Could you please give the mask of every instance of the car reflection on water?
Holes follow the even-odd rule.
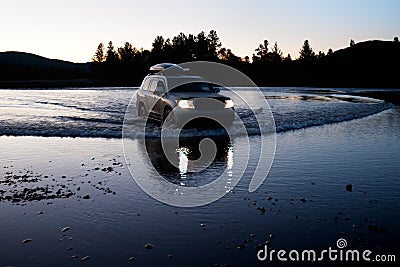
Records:
[[[207,184],[218,178],[225,170],[228,177],[232,175],[234,149],[230,137],[225,136],[208,136],[185,138],[179,138],[179,147],[173,151],[171,159],[172,163],[168,160],[166,155],[160,138],[145,138],[145,148],[149,158],[156,171],[168,181],[175,184],[183,186],[199,186]],[[211,162],[207,162],[202,156],[200,149],[200,144],[204,137],[215,143],[215,156]],[[167,143],[171,141],[167,138],[163,141]]]

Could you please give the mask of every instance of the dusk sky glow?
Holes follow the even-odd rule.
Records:
[[[116,47],[122,46],[125,41],[131,42],[137,48],[151,49],[151,45],[156,35],[161,35],[165,38],[171,38],[181,32],[197,34],[204,29],[207,33],[212,29],[216,30],[224,47],[229,48],[238,56],[251,56],[257,46],[266,38],[272,45],[276,40],[285,57],[288,53],[295,59],[304,40],[308,39],[314,51],[326,51],[330,48],[336,50],[348,46],[351,38],[357,42],[372,39],[393,40],[394,36],[400,36],[400,1],[394,0],[297,0],[270,1],[266,0],[230,1],[207,0],[199,1],[180,1],[176,0],[164,1],[145,1],[117,0],[112,1],[96,0],[70,0],[66,1],[44,0],[6,0],[1,2],[0,30],[1,34],[0,51],[20,51],[32,53],[47,57],[79,62],[86,62],[90,60],[99,42],[107,43],[111,39]]]

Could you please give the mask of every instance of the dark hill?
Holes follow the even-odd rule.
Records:
[[[0,52],[0,62],[12,65],[43,66],[48,66],[64,68],[73,67],[77,65],[83,65],[78,63],[78,64],[66,61],[55,59],[51,59],[47,58],[37,55],[29,53],[23,52],[9,51],[7,52]]]
[[[323,82],[330,86],[367,87],[400,87],[400,83],[398,77],[398,72],[400,61],[400,43],[388,41],[382,41],[374,40],[359,43],[347,48],[338,50],[321,60],[319,66],[321,71],[320,76],[324,78]]]
[[[54,59],[50,59],[40,56],[23,52],[0,52],[0,81],[27,80],[48,80],[57,79],[78,79],[87,78],[90,73],[91,69],[90,63],[75,63]]]
[[[374,64],[385,64],[386,67],[388,62],[389,64],[394,63],[399,63],[400,57],[400,43],[396,43],[391,41],[372,40],[358,43],[350,47],[349,47],[335,51],[331,56],[327,57],[331,63],[336,64],[343,64],[362,65],[366,65],[370,67],[378,67]]]

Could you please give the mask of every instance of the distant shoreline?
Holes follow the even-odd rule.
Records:
[[[139,87],[142,81],[138,79],[132,80],[111,80],[89,79],[53,79],[51,80],[20,80],[0,81],[0,89],[26,89],[49,88],[68,88],[91,87]],[[367,85],[363,84],[362,85],[352,84],[323,84],[315,83],[311,84],[305,83],[299,83],[287,82],[287,83],[276,81],[267,84],[257,85],[260,87],[299,87],[322,88],[349,88],[372,89],[378,88],[385,89],[391,89],[400,91],[400,87],[396,87],[384,85],[380,86],[376,86],[376,84]]]
[[[368,91],[355,93],[354,95],[373,98],[383,100],[390,103],[400,106],[400,89],[398,89],[398,92],[392,91]]]
[[[26,80],[4,81],[0,81],[0,89],[26,89],[49,88],[68,88],[91,87],[121,87],[119,86],[128,87],[136,87],[140,86],[140,82],[139,84],[133,81],[115,81],[107,80],[85,79],[70,79],[66,80]]]
[[[80,88],[90,88],[113,87],[130,87],[135,88],[140,86],[140,82],[123,80],[107,80],[85,79],[72,79],[68,80],[36,80],[14,81],[0,81],[0,89],[19,89],[23,90],[46,89],[57,88],[57,89]],[[387,87],[383,86],[378,88],[385,89],[392,89],[389,91],[385,91],[373,90],[377,87],[345,86],[327,86],[291,85],[275,85],[265,85],[259,87],[300,87],[323,88],[354,88],[367,89],[364,91],[351,93],[355,95],[374,98],[383,100],[392,103],[396,105],[400,105],[400,88]]]

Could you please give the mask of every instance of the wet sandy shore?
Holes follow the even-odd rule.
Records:
[[[337,238],[346,238],[349,248],[368,248],[377,253],[399,253],[399,237],[400,184],[398,180],[400,111],[396,108],[363,119],[278,134],[278,147],[274,164],[268,177],[260,189],[253,193],[247,191],[249,179],[245,177],[225,198],[206,206],[192,209],[171,207],[152,199],[137,186],[127,170],[123,156],[121,140],[114,139],[16,137],[0,137],[0,144],[2,148],[0,171],[1,238],[0,245],[0,265],[25,266],[179,266],[241,266],[266,265],[256,259],[256,252],[267,242],[273,249],[325,249],[336,244]],[[274,261],[268,265],[280,265]]]

